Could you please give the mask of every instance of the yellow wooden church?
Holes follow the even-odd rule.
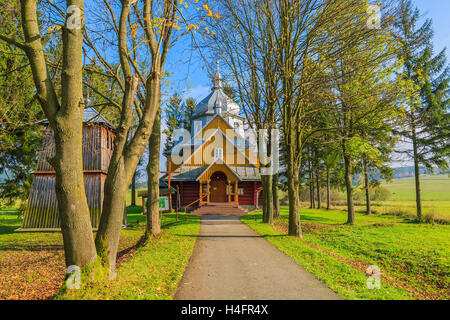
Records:
[[[177,195],[172,197],[172,206],[180,208],[200,208],[199,211],[211,211],[211,207],[224,207],[219,204],[227,204],[231,207],[241,207],[248,208],[257,207],[262,204],[261,181],[256,143],[251,142],[245,126],[245,120],[240,114],[240,107],[225,94],[222,85],[222,79],[217,62],[217,71],[213,78],[213,86],[210,94],[198,103],[194,111],[190,141],[180,141],[166,154],[168,166],[173,172],[170,177],[171,181],[171,186],[177,190]],[[190,150],[182,157],[175,157],[173,150]],[[169,175],[161,177],[163,181],[168,182]]]

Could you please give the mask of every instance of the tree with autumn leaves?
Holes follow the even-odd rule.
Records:
[[[197,1],[134,1],[124,0],[117,4],[106,0],[102,2],[102,15],[94,14],[84,1],[67,1],[63,3],[43,2],[56,23],[43,29],[38,18],[41,4],[33,0],[21,0],[22,30],[0,34],[0,39],[8,45],[24,51],[30,64],[38,100],[55,134],[56,156],[50,161],[56,172],[56,191],[61,220],[67,266],[76,265],[91,271],[105,268],[110,278],[114,278],[117,251],[127,188],[131,181],[139,160],[144,152],[160,108],[162,80],[164,76],[164,65],[170,48],[180,37],[194,34],[205,18],[220,18],[204,3],[202,7]],[[102,68],[96,71],[119,86],[122,98],[104,96],[108,103],[119,111],[117,135],[105,185],[104,202],[99,229],[94,241],[83,183],[81,144],[82,115],[85,106],[83,86],[89,87],[95,92],[100,94],[92,84],[86,82],[83,76],[83,59],[94,60]],[[56,33],[62,37],[62,62],[55,69],[61,75],[60,90],[56,90],[57,85],[47,71],[52,67],[46,56],[47,47],[42,44],[43,33]],[[101,33],[90,19],[90,12],[97,21],[107,21],[110,32]],[[104,48],[116,50],[118,59],[112,58]],[[148,231],[157,235],[159,220]],[[198,13],[187,12],[190,3],[198,9]],[[117,44],[101,48],[100,44],[105,42]],[[149,204],[151,211],[159,211],[157,206]],[[159,173],[159,166],[150,169]],[[131,131],[132,125],[137,121],[138,125]],[[90,53],[83,56],[83,50]]]

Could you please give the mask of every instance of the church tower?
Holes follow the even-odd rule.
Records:
[[[246,138],[244,126],[244,119],[240,114],[240,107],[223,91],[223,80],[219,68],[219,62],[217,62],[216,72],[212,80],[213,85],[210,94],[199,102],[194,110],[191,137],[191,141],[179,141],[172,150],[183,147],[184,150],[191,150],[190,154],[184,154],[181,162],[170,154],[166,154],[169,166],[178,173],[171,176],[172,185],[178,192],[178,196],[172,198],[172,206],[175,207],[200,210],[217,204],[238,207],[248,207],[253,208],[262,204],[261,181],[259,170],[259,160],[256,153],[257,147]],[[168,176],[163,176],[162,181],[168,181]],[[227,213],[232,209],[227,208]]]
[[[223,79],[220,73],[219,66],[219,60],[216,63],[216,72],[212,79],[213,85],[210,94],[199,103],[196,108],[193,117],[194,121],[201,121],[203,126],[212,119],[215,115],[220,114],[225,119],[226,119],[233,128],[240,136],[244,136],[244,118],[240,114],[240,107],[230,98],[226,95],[223,89]]]

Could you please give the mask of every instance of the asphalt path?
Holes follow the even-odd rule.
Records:
[[[187,300],[239,300],[243,299],[256,300],[272,299],[277,300],[321,300],[340,299],[340,297],[294,261],[246,225],[240,221],[240,217],[231,215],[209,215],[201,217],[201,225],[199,234],[190,263],[184,274],[174,299]]]

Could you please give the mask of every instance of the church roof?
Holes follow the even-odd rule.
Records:
[[[83,114],[83,123],[100,123],[110,127],[111,128],[113,129],[116,128],[97,111],[93,108],[89,107],[84,109]],[[37,123],[41,123],[48,124],[49,123],[48,119],[45,119],[40,121]]]
[[[186,145],[192,146],[194,148],[193,153],[199,148],[215,134],[215,132],[208,137],[203,137],[199,138],[195,133],[190,140]],[[245,146],[245,148],[249,148],[254,147],[256,148],[256,146],[252,145],[249,140],[242,136],[236,131],[237,136],[235,140],[230,141],[236,146]],[[202,126],[202,129],[208,126],[209,123],[213,121],[215,117],[219,117],[232,129],[233,129],[227,120],[226,120],[222,115],[218,114],[209,120],[206,124]],[[174,148],[179,145],[180,141],[176,141],[173,146],[164,152],[166,156],[170,155]]]
[[[181,173],[170,176],[172,181],[196,181],[210,166],[183,166],[176,169]],[[261,177],[258,168],[253,166],[237,167],[231,167],[230,165],[229,169],[242,181],[260,181]],[[160,180],[167,181],[168,177],[166,173]]]
[[[171,180],[176,181],[196,181],[196,180],[204,171],[207,167],[208,166],[203,166],[191,167],[183,166],[179,168],[176,169],[181,173],[171,175]],[[162,182],[163,181],[167,181],[168,179],[168,174],[166,174],[161,177]]]
[[[83,114],[83,123],[103,123],[112,127],[114,126],[107,120],[98,112],[93,108],[91,107],[87,107],[89,108],[85,108]]]
[[[261,180],[261,177],[260,173],[259,168],[251,166],[248,166],[244,167],[232,167],[233,171],[240,177],[241,177],[241,180],[247,180],[251,181],[256,180]]]
[[[209,95],[199,102],[195,108],[193,117],[196,118],[206,115],[215,115],[215,108],[220,108],[221,113],[225,114],[229,113],[239,115],[239,106],[225,94],[222,88],[217,88],[212,91]]]
[[[240,108],[235,102],[226,95],[223,89],[222,84],[222,77],[219,71],[219,63],[217,60],[217,70],[212,80],[213,83],[212,92],[206,97],[198,103],[194,110],[193,118],[197,118],[201,117],[205,115],[213,115],[217,113],[222,114],[232,114],[239,115]]]
[[[249,161],[249,163],[253,163],[254,164],[245,154],[242,149],[242,146],[246,148],[250,145],[248,141],[242,138],[236,139],[231,139],[219,128],[218,128],[207,138],[198,140],[196,144],[194,139],[191,140],[192,146],[194,146],[194,149],[189,157],[184,161],[182,165],[187,162],[193,157],[195,153],[202,150],[202,146],[208,141],[214,138],[217,133],[220,133],[224,138],[225,139],[234,146],[241,155]],[[246,144],[241,144],[244,142]]]

